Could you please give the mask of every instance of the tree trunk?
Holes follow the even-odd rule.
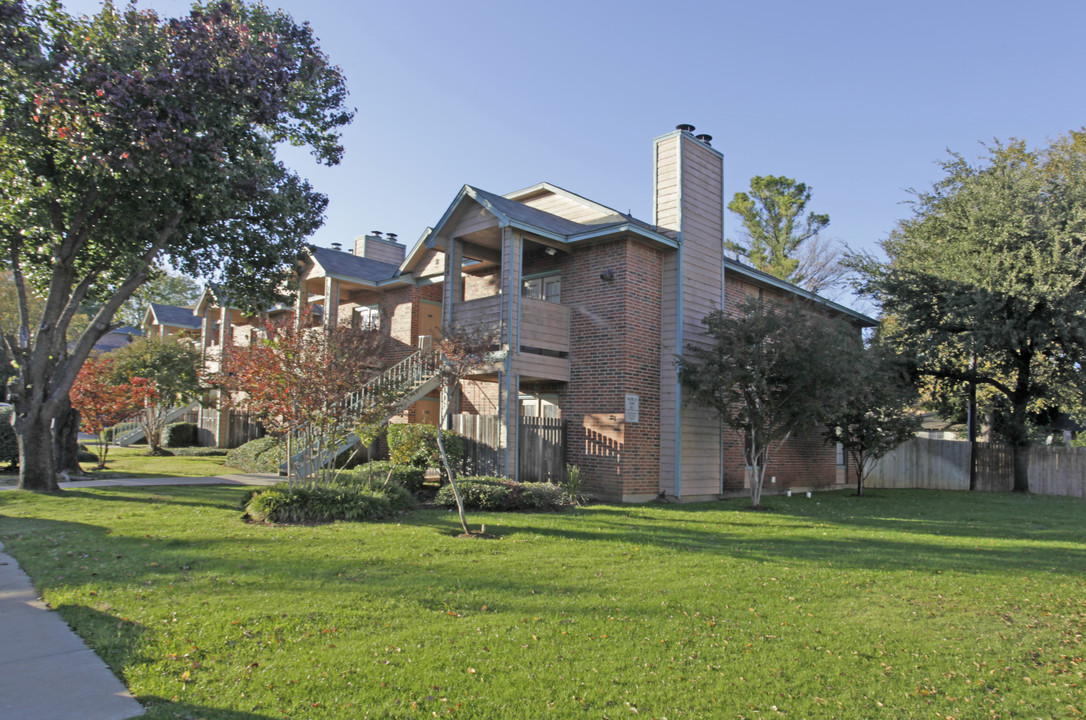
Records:
[[[1024,445],[1016,444],[1012,446],[1014,474],[1012,492],[1029,493],[1029,488],[1028,474],[1030,453],[1030,445],[1026,444]]]
[[[83,472],[78,461],[80,416],[78,411],[71,407],[70,399],[66,399],[63,404],[54,427],[54,446],[55,469],[57,473],[66,472],[73,475],[81,475]]]
[[[18,438],[20,466],[19,488],[36,492],[60,492],[56,477],[53,452],[53,436],[50,419],[39,406],[21,415],[17,415],[13,424]]]
[[[455,474],[449,462],[445,449],[442,437],[444,426],[448,424],[449,420],[449,412],[446,410],[436,434],[436,438],[440,456],[444,467],[457,504],[458,513],[460,522],[465,535],[470,535],[470,530],[467,523],[463,500],[456,485]]]

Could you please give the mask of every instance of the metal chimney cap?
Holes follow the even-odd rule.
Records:
[[[387,239],[392,241],[396,241],[399,234],[390,232],[388,233],[387,234]]]
[[[712,136],[708,134],[703,133],[696,136],[696,139],[702,142],[707,145],[711,146]]]
[[[342,243],[336,242],[332,242],[331,245],[332,249],[337,251],[341,251],[342,245]]]
[[[382,231],[374,230],[370,232],[372,233],[370,234],[378,238],[382,238],[381,237],[383,233]]]
[[[684,131],[693,133],[695,130],[695,126],[690,124],[680,124],[676,126],[676,130]]]

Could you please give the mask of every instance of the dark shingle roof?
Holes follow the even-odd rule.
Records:
[[[156,319],[160,324],[186,327],[195,329],[202,327],[202,321],[200,317],[195,316],[191,308],[181,307],[156,303],[151,303],[152,310]]]
[[[363,257],[356,256],[349,253],[319,247],[313,249],[311,253],[314,260],[330,275],[376,282],[392,278],[396,275],[399,269],[398,265]]]

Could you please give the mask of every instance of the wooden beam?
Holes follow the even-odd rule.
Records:
[[[466,241],[461,239],[463,256],[473,259],[498,264],[501,260],[501,250],[490,248]]]

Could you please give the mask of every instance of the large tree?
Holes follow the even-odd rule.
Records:
[[[729,238],[725,244],[728,249],[748,256],[755,267],[783,280],[802,285],[809,278],[819,287],[807,289],[817,292],[832,282],[840,282],[838,252],[831,243],[817,242],[818,235],[830,222],[829,215],[810,212],[804,215],[812,191],[805,184],[784,176],[756,176],[751,179],[750,192],[737,192],[727,207],[740,218],[745,244]],[[831,273],[827,282],[827,268],[836,268],[838,275]]]
[[[846,386],[840,378],[849,371],[849,348],[860,343],[859,334],[843,321],[825,316],[819,306],[798,301],[787,304],[749,299],[735,315],[717,309],[703,319],[710,345],[689,346],[679,361],[680,375],[695,400],[716,411],[725,425],[741,436],[753,507],[759,507],[766,468],[772,454],[797,432],[817,430],[842,405]]]
[[[943,163],[944,177],[929,190],[915,193],[913,216],[904,220],[882,245],[888,260],[881,262],[870,256],[854,256],[852,262],[864,274],[860,287],[883,307],[887,340],[916,359],[918,371],[931,398],[961,397],[971,383],[990,390],[995,399],[996,426],[1014,451],[1014,491],[1027,492],[1031,413],[1053,406],[1069,411],[1083,411],[1086,383],[1080,362],[1086,354],[1086,133],[1073,132],[1035,150],[1020,141],[992,144],[977,164],[955,154]]]
[[[342,155],[337,129],[349,121],[344,81],[319,48],[310,28],[281,13],[237,0],[195,6],[188,17],[166,20],[130,5],[121,12],[108,3],[93,17],[71,17],[57,4],[9,0],[0,4],[0,229],[18,300],[18,326],[5,333],[6,348],[19,370],[11,385],[21,460],[20,487],[41,491],[57,490],[50,432],[79,370],[97,340],[109,330],[116,312],[164,261],[189,276],[203,276],[233,285],[235,297],[267,302],[322,219],[326,199],[276,159],[276,147],[283,142],[310,147],[319,161],[334,165]],[[72,343],[66,338],[73,318],[85,306],[98,307],[86,330]],[[41,313],[32,313],[28,298],[36,293],[45,300]]]

